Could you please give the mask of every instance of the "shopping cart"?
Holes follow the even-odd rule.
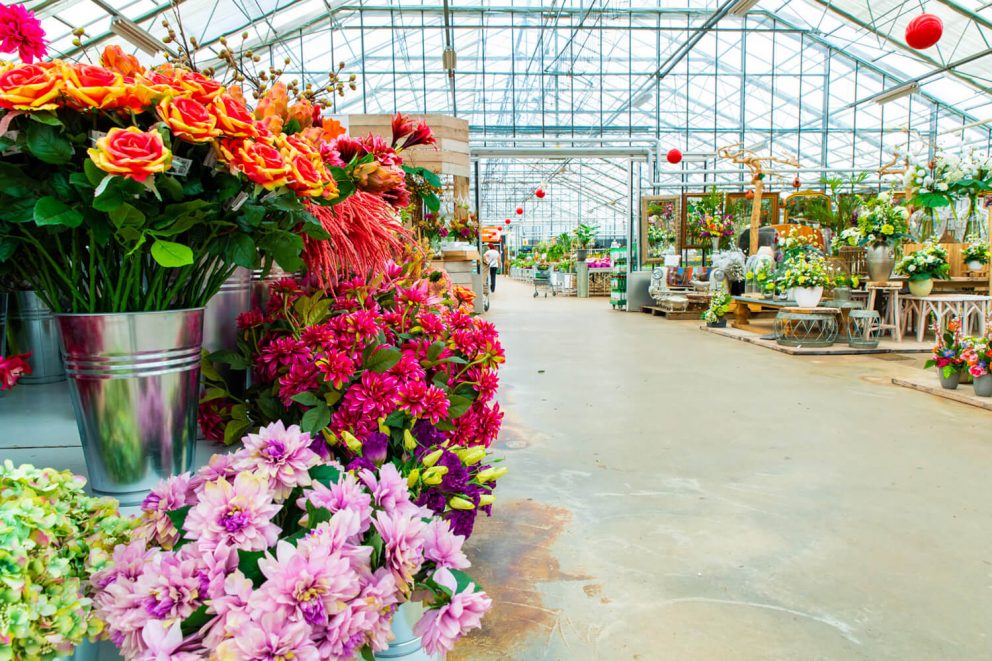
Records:
[[[555,297],[558,293],[552,282],[550,269],[536,269],[533,279],[534,288],[533,297],[538,297],[539,293],[543,290],[545,299],[549,292]]]

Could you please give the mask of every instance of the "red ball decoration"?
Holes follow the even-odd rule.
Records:
[[[525,210],[521,207],[519,207],[515,209],[517,215],[523,215],[524,211]]]
[[[681,162],[683,155],[681,151],[674,148],[669,150],[666,157],[668,162],[673,165]]]
[[[799,189],[800,188],[802,184],[800,179],[797,175],[793,180],[792,185],[795,189]]]
[[[511,224],[511,220],[509,218],[505,219],[505,225],[509,225]]]
[[[543,199],[544,198],[546,194],[544,190],[542,188],[538,188],[535,192],[535,196],[539,199]]]
[[[748,200],[753,200],[755,195],[754,191],[753,189],[749,189],[745,194],[745,198]]]
[[[940,18],[933,14],[923,13],[918,16],[909,22],[906,29],[905,36],[906,44],[913,48],[920,50],[929,48],[937,43],[942,36],[943,30],[943,24]]]

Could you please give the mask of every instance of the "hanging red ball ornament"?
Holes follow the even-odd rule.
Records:
[[[683,155],[681,151],[674,148],[669,150],[666,157],[668,162],[671,164],[677,164],[682,161]]]
[[[519,207],[515,209],[517,215],[523,215],[524,211],[525,210],[521,207]]]
[[[511,224],[511,220],[509,218],[505,219],[505,225],[509,225]]]
[[[542,188],[538,188],[535,192],[535,197],[539,199],[543,199],[544,198],[546,194],[544,190]]]
[[[911,20],[906,28],[905,36],[906,44],[913,48],[920,50],[929,48],[934,45],[941,39],[943,31],[943,24],[940,18],[933,14],[923,13]]]
[[[792,184],[793,188],[798,189],[801,187],[802,183],[799,177],[797,175],[793,180]]]
[[[753,200],[755,196],[754,190],[753,189],[749,189],[745,194],[745,198],[748,200]]]

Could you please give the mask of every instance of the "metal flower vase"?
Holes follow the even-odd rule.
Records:
[[[238,333],[237,320],[238,316],[252,308],[253,288],[253,275],[251,270],[239,267],[232,276],[222,285],[220,290],[209,301],[204,312],[203,335],[203,348],[210,352],[225,350],[234,352],[237,348]],[[227,364],[214,366],[235,395],[243,395],[246,387],[247,373],[243,370],[235,370]]]
[[[6,351],[10,354],[19,354],[30,353],[28,360],[32,373],[21,377],[20,384],[47,384],[65,380],[66,374],[60,350],[58,331],[54,316],[51,310],[34,291],[22,290],[10,293],[8,302]]]
[[[159,480],[191,469],[194,457],[204,309],[108,314],[57,314],[71,397],[92,490],[102,495],[113,495],[126,505],[138,503]]]
[[[436,657],[429,655],[422,649],[421,638],[413,632],[413,628],[424,612],[424,606],[418,602],[407,602],[400,605],[395,613],[391,622],[392,639],[387,650],[375,653],[375,659],[402,659],[406,661],[434,661]]]
[[[893,246],[889,245],[879,245],[865,247],[866,259],[866,264],[870,282],[885,282],[889,280],[895,265],[895,250]]]
[[[992,397],[992,374],[986,374],[984,375],[974,377],[973,384],[975,395],[981,397]]]

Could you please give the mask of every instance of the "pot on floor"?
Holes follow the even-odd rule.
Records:
[[[140,501],[160,480],[190,470],[194,459],[204,308],[183,310],[108,314],[56,314],[69,381],[70,392],[91,488],[99,495],[113,495],[126,506]]]
[[[961,378],[961,369],[951,369],[949,373],[945,373],[944,368],[938,368],[937,371],[940,382],[943,389],[954,390],[958,388]]]
[[[992,374],[986,374],[982,376],[974,377],[973,383],[974,387],[975,395],[981,397],[992,397]]]

